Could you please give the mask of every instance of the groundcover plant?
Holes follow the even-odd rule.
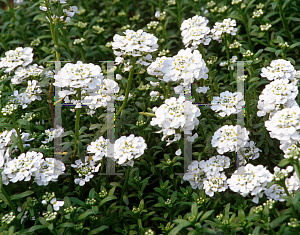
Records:
[[[300,216],[300,99],[298,95],[298,81],[300,77],[299,22],[300,2],[295,0],[138,0],[77,0],[1,0],[0,19],[0,234],[53,234],[57,235],[86,234],[171,234],[193,235],[200,234],[299,234]],[[244,125],[238,124],[239,114],[244,112]],[[239,84],[244,84],[244,89],[238,90]],[[244,60],[244,68],[238,66]],[[239,160],[244,166],[235,164]]]

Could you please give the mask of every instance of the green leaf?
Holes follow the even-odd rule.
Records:
[[[298,42],[293,44],[288,48],[290,49],[294,48],[300,45],[300,42]]]
[[[201,223],[211,215],[214,211],[215,210],[211,210],[206,212],[205,212],[201,218],[200,219],[200,223]],[[230,207],[230,204],[229,205]]]
[[[267,47],[263,50],[271,52],[276,52],[276,49],[271,47]]]
[[[29,124],[28,120],[23,119],[19,119],[18,121],[17,119],[17,123],[27,126],[30,126],[30,122]]]
[[[103,225],[102,226],[97,228],[90,231],[87,235],[98,234],[100,233],[98,232],[101,232],[108,228],[109,228],[109,226]]]
[[[289,215],[285,215],[287,216],[281,216],[277,218],[270,223],[270,227],[273,228],[275,228],[283,223],[287,218],[292,217]]]
[[[90,215],[94,214],[94,212],[90,209],[88,209],[88,210],[79,216],[77,220],[81,220],[85,218]]]
[[[44,217],[39,217],[39,219],[40,223],[46,227],[48,227],[49,223],[46,221]]]
[[[67,222],[60,224],[56,227],[57,229],[62,228],[70,228],[68,227],[72,228],[70,227],[75,227],[75,224],[70,222]]]
[[[9,198],[12,200],[17,200],[28,196],[34,193],[34,192],[29,190],[27,191],[26,191],[22,193],[15,195],[13,195]]]
[[[108,196],[101,200],[100,205],[99,203],[99,207],[100,207],[107,202],[112,200],[117,199],[117,197],[113,195],[109,195],[111,196]]]
[[[191,209],[192,215],[194,215],[196,217],[198,213],[198,209],[197,204],[195,201],[192,203]]]
[[[277,36],[277,39],[278,43],[284,43],[284,41],[282,37],[281,36]]]
[[[32,227],[27,231],[29,232],[33,232],[38,230],[47,228],[47,226],[43,225],[36,225]]]
[[[174,235],[178,234],[180,230],[191,225],[192,224],[188,221],[183,219],[175,219],[174,222],[176,223],[180,223],[168,233],[170,234],[168,235]]]
[[[123,195],[123,201],[128,207],[129,203],[129,200],[127,196],[125,195]]]
[[[282,51],[283,50],[276,50],[275,53],[276,56],[279,56]]]
[[[70,197],[70,199],[72,202],[77,204],[81,206],[85,206],[85,203],[77,198],[73,197]]]

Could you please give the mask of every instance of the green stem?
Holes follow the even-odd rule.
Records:
[[[283,24],[283,26],[287,35],[288,39],[289,37],[290,42],[292,42],[292,36],[291,36],[289,28],[285,18],[284,12],[283,14],[282,4],[281,0],[278,1],[278,6],[281,20]]]
[[[73,159],[74,160],[75,157],[77,152],[77,147],[79,139],[79,128],[80,118],[80,114],[81,108],[77,108],[76,111],[75,129],[75,148],[72,158],[71,163]],[[77,100],[81,102],[81,88],[77,88]],[[79,158],[81,158],[81,154],[79,152]]]
[[[16,206],[15,206],[6,192],[3,186],[2,179],[1,175],[0,177],[0,190],[4,196],[7,200],[9,204],[9,205],[14,213],[15,216],[19,215],[18,214],[17,209],[16,211]]]
[[[178,23],[179,35],[179,39],[181,35],[180,36],[181,29],[180,31],[181,25],[181,8],[180,4],[181,0],[176,0],[178,13],[178,19],[177,17]]]
[[[127,187],[130,173],[130,165],[127,165],[127,170],[126,175],[125,182],[122,188],[120,200],[120,205],[124,204],[123,203],[123,196],[125,192],[126,188]]]
[[[14,9],[15,8],[11,7],[10,2],[9,0],[6,0],[6,3],[12,16],[15,22],[16,21],[16,17],[15,14]]]
[[[287,188],[285,184],[285,182],[283,182],[282,185],[287,196],[291,196],[287,189]],[[297,216],[296,211],[294,206],[291,202],[291,206],[293,211],[294,218],[298,218],[296,216],[296,214]]]
[[[147,116],[155,117],[156,115],[152,113],[144,112],[139,112],[139,114]]]
[[[170,90],[171,82],[168,82],[167,85],[166,94],[165,95],[165,99],[168,99],[170,96],[169,92],[170,94]]]
[[[228,35],[226,33],[225,36],[225,42],[226,54],[228,63],[228,67],[230,72],[230,78],[231,84],[233,81],[233,73],[230,67],[230,57],[228,43],[230,43],[228,39]],[[232,84],[232,89],[233,91],[234,89],[234,84]]]
[[[219,89],[216,81],[215,80],[213,75],[212,74],[211,69],[207,62],[207,60],[202,44],[200,44],[199,47],[200,52],[205,62],[207,67],[209,70],[209,77],[211,80],[211,84],[212,82],[215,89],[217,92],[218,93],[219,93]]]
[[[203,114],[205,118],[206,118],[210,125],[213,132],[215,132],[215,129],[213,124],[211,120],[211,118],[209,118],[207,114],[201,105],[199,107],[201,111],[201,114]]]
[[[79,45],[79,48],[82,59],[82,62],[85,63],[85,58],[81,45]]]
[[[102,174],[104,170],[104,166],[106,166],[106,160],[105,162],[106,157],[103,157],[102,160],[100,171],[100,173],[96,188],[96,192],[100,192],[100,185],[102,177],[101,173]]]
[[[294,168],[296,172],[299,179],[300,179],[300,167],[299,160],[297,159],[295,160],[294,161]]]
[[[20,133],[20,131],[15,121],[15,116],[13,112],[13,115],[10,117],[12,117],[12,121],[15,129],[16,130],[19,142],[19,148],[22,154],[23,152],[24,154],[24,151],[22,139]]]
[[[125,97],[123,103],[121,107],[118,111],[116,115],[116,117],[118,116],[125,107],[127,104],[129,94],[130,88],[131,90],[131,85],[134,72],[135,67],[135,63],[136,59],[137,58],[133,57],[132,62],[132,66],[133,66],[130,71],[128,81],[126,90],[125,95]]]

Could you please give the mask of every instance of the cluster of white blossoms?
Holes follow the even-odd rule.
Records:
[[[155,107],[152,109],[155,113],[156,117],[151,119],[153,120],[149,123],[153,126],[157,125],[163,129],[155,133],[159,133],[163,132],[162,140],[172,135],[175,135],[174,139],[172,140],[167,139],[168,145],[175,141],[179,140],[181,137],[181,132],[184,132],[184,134],[192,134],[191,130],[193,130],[198,126],[199,122],[198,118],[201,114],[199,108],[190,101],[185,101],[185,96],[181,96],[177,99],[173,97],[169,98],[171,99],[166,99],[164,104],[162,104],[159,108]],[[193,142],[196,137],[197,139],[197,132],[189,141]],[[187,110],[185,110],[184,106],[191,107]]]
[[[196,80],[203,79],[208,79],[208,69],[206,66],[205,62],[202,58],[202,56],[198,50],[193,51],[189,48],[185,49],[181,49],[175,56],[171,57],[166,57],[164,56],[151,63],[151,64],[147,69],[148,74],[157,76],[161,80],[167,83],[171,81],[175,82],[177,81],[181,81],[183,85],[193,83],[195,78]]]
[[[44,144],[46,144],[50,142],[55,138],[56,138],[60,137],[63,132],[64,132],[64,128],[60,127],[59,127],[56,129],[52,128],[45,130],[45,135],[46,133],[47,139],[44,141],[40,141]]]
[[[285,184],[289,193],[294,193],[298,190],[300,186],[300,182],[295,170],[292,176],[291,177],[287,177],[289,173],[293,172],[293,167],[289,166],[288,165],[287,169],[281,169],[281,171],[279,167],[274,167],[274,172],[273,179],[275,179],[276,172],[278,175],[278,173],[282,175],[285,180]],[[271,199],[282,202],[286,200],[280,197],[285,196],[287,196],[285,192],[283,187],[278,184],[274,184],[264,191],[268,199]],[[275,180],[279,180],[278,178]]]
[[[205,189],[206,194],[212,197],[215,192],[221,192],[225,191],[228,187],[226,180],[227,178],[224,172],[220,172],[222,171],[230,166],[230,160],[228,157],[220,155],[211,157],[208,161],[202,160],[199,162],[194,160],[188,167],[188,171],[184,174],[183,179],[190,182],[192,188],[194,189],[198,188],[199,189]]]
[[[183,21],[180,28],[182,37],[183,37],[183,43],[187,48],[190,44],[191,45],[193,49],[194,49],[201,44],[201,43],[205,45],[209,45],[211,38],[209,35],[210,33],[210,29],[207,25],[209,21],[204,17],[197,15],[193,17]]]
[[[246,197],[251,191],[251,195],[255,197],[251,200],[256,203],[258,203],[260,198],[262,197],[268,183],[272,181],[273,177],[273,175],[263,166],[262,165],[254,166],[249,163],[243,167],[238,168],[232,175],[230,179],[227,179],[227,182],[230,189],[235,192],[240,194],[244,197]],[[242,174],[238,173],[239,172],[241,172],[242,170]]]
[[[284,79],[286,78],[290,80],[291,81],[295,81],[295,78],[296,72],[293,65],[292,66],[291,62],[283,59],[279,59],[277,60],[273,60],[269,66],[265,68],[264,66],[261,70],[261,77],[265,77],[270,81],[278,79]]]
[[[212,39],[218,41],[219,43],[223,40],[220,39],[223,33],[232,35],[236,35],[237,29],[238,28],[234,28],[236,25],[236,21],[229,18],[228,19],[224,19],[222,23],[216,22],[212,30],[211,31],[212,35]]]
[[[245,105],[245,101],[243,99],[243,94],[240,92],[236,92],[232,93],[228,91],[227,91],[220,93],[220,97],[213,97],[213,99],[211,102],[211,109],[215,111],[215,112],[219,112],[220,117],[228,116],[232,114],[236,114],[241,111],[242,111],[243,106]]]
[[[73,167],[77,173],[78,175],[78,177],[74,179],[75,184],[80,184],[78,185],[82,186],[87,182],[89,182],[91,178],[93,178],[94,175],[92,173],[98,172],[101,165],[101,161],[97,166],[96,163],[99,160],[90,159],[90,157],[89,156],[85,156],[85,160],[83,163],[81,159],[75,161],[75,164],[71,164],[71,167]]]
[[[54,86],[63,87],[67,87],[71,90],[63,90],[58,92],[59,98],[63,98],[66,103],[70,103],[69,95],[73,95],[77,94],[77,88],[81,88],[82,95],[80,101],[73,99],[72,98],[71,103],[76,104],[75,108],[81,108],[81,104],[85,97],[85,93],[94,92],[92,91],[100,85],[103,85],[103,79],[104,77],[101,69],[99,65],[95,65],[91,63],[87,64],[81,62],[80,60],[75,64],[67,63],[59,72],[59,74],[54,76],[55,80],[53,84]]]
[[[92,172],[93,173],[98,172],[101,165],[101,161],[103,157],[108,157],[121,166],[125,166],[130,165],[132,168],[134,164],[134,159],[136,159],[143,155],[145,150],[147,146],[144,139],[141,137],[136,137],[132,133],[129,137],[123,136],[116,140],[113,146],[114,150],[113,156],[108,154],[108,144],[110,143],[108,139],[104,139],[102,136],[95,141],[91,142],[87,147],[87,152],[92,156],[86,156],[84,164],[81,160],[76,160],[74,164],[70,165],[75,169],[79,177],[75,178],[75,183],[83,186],[87,181],[88,183],[93,176]]]
[[[99,89],[94,93],[89,95],[86,94],[91,93],[87,91],[83,100],[90,100],[87,105],[88,105],[89,109],[91,109],[88,113],[91,117],[95,112],[94,110],[100,107],[104,107],[105,109],[107,106],[107,102],[111,100],[114,93],[118,93],[120,89],[117,82],[114,81],[110,79],[104,79],[103,82],[104,83],[103,85],[99,85]],[[114,111],[114,107],[111,111],[112,112]]]
[[[64,165],[61,161],[54,159],[48,158],[43,160],[43,154],[33,151],[29,151],[31,152],[24,153],[13,159],[6,162],[4,165],[2,173],[2,179],[4,184],[7,185],[11,182],[15,183],[19,181],[27,181],[31,180],[31,177],[35,177],[35,181],[39,186],[43,185],[47,185],[51,181],[57,181],[59,175],[62,174],[65,169]]]
[[[271,27],[272,25],[268,23],[264,25],[260,25],[261,32],[262,31],[268,31]]]
[[[226,152],[236,151],[237,152],[241,147],[245,147],[246,143],[249,139],[249,131],[246,130],[246,128],[241,128],[240,125],[232,126],[234,125],[225,125],[218,129],[214,134],[211,141],[212,147],[217,147],[217,151],[220,155]]]
[[[90,143],[87,147],[87,152],[94,155],[93,158],[93,159],[97,161],[102,160],[102,159],[105,155],[107,158],[107,146],[109,142],[109,140],[108,139],[104,139],[102,136],[95,141]]]
[[[265,121],[265,125],[266,129],[270,132],[270,136],[271,138],[275,138],[279,140],[281,144],[280,147],[282,150],[286,149],[287,145],[289,145],[297,143],[300,139],[300,128],[299,124],[300,118],[300,106],[296,106],[291,108],[286,108],[275,113],[272,118],[271,118],[267,121]]]
[[[127,136],[122,136],[118,139],[115,141],[114,146],[115,151],[113,156],[107,156],[113,159],[116,163],[122,166],[126,166],[129,165],[133,167],[134,162],[133,160],[138,158],[142,155],[143,155],[145,150],[147,146],[144,139],[141,137],[135,137],[134,134],[129,135],[131,136],[125,137]]]
[[[44,69],[43,66],[38,66],[37,64],[33,64],[26,67],[19,67],[15,70],[14,74],[15,73],[11,80],[11,83],[14,84],[19,84],[25,81],[25,79],[31,76],[35,77],[41,75]]]
[[[297,102],[296,104],[295,99],[296,98],[298,94],[298,90],[297,85],[296,83],[290,83],[289,79],[287,78],[283,78],[285,79],[277,79],[266,86],[259,97],[257,108],[258,108],[257,116],[264,116],[268,113],[270,113],[270,117],[272,117],[276,111],[278,111],[283,105],[287,108],[289,105],[293,105],[293,107],[297,106]]]
[[[245,144],[244,149],[245,159],[252,160],[254,160],[258,158],[259,156],[259,152],[263,152],[260,149],[255,146],[255,142],[254,141],[250,141]]]
[[[77,12],[77,14],[79,13],[78,8],[77,6],[71,6],[67,9],[63,9],[63,14],[64,12],[65,16],[59,16],[53,15],[50,17],[54,20],[55,19],[61,20],[59,21],[64,21],[65,23],[70,22],[72,16],[73,17]],[[39,9],[46,12],[47,10],[47,8],[45,2],[40,5]],[[64,0],[60,0],[59,2],[62,4],[68,3]],[[46,18],[47,19],[49,23],[50,21],[47,15]],[[58,2],[56,1],[49,1],[49,3],[54,2]]]
[[[226,66],[228,66],[228,70],[234,70],[234,67],[230,65],[235,63],[236,63],[236,62],[238,58],[237,56],[232,56],[232,58],[228,61],[222,62],[219,64],[221,67]]]
[[[136,32],[132,30],[128,29],[124,32],[125,36],[121,36],[117,34],[113,36],[112,48],[114,52],[114,53],[117,57],[116,59],[117,63],[121,63],[124,59],[124,57],[128,56],[139,57],[155,51],[158,50],[158,43],[157,45],[158,38],[153,35],[154,34],[147,33],[142,30],[141,29]]]
[[[32,51],[33,49],[29,47],[24,48],[20,47],[18,47],[14,50],[10,50],[4,53],[6,57],[1,58],[0,64],[0,68],[8,68],[3,72],[8,73],[9,73],[15,69],[16,67],[21,66],[25,67],[33,61],[33,55]]]

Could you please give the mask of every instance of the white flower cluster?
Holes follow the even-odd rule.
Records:
[[[127,136],[122,136],[118,139],[115,141],[114,146],[115,151],[113,157],[112,156],[108,156],[108,157],[112,157],[113,160],[119,164],[119,165],[124,166],[131,165],[129,166],[133,167],[134,162],[133,160],[138,158],[142,155],[143,155],[145,150],[147,146],[144,139],[141,137],[135,137],[134,134],[129,135],[131,136],[125,137]]]
[[[174,139],[172,140],[167,139],[168,145],[175,141],[179,140],[182,137],[180,132],[184,131],[184,134],[192,134],[191,130],[193,130],[198,126],[199,122],[198,118],[201,114],[199,108],[190,101],[185,101],[185,96],[181,96],[177,99],[173,97],[169,98],[171,99],[166,99],[164,104],[163,104],[158,108],[156,107],[152,109],[155,113],[156,117],[151,119],[153,120],[149,123],[153,126],[157,125],[163,129],[155,133],[163,133],[162,142],[167,136],[175,135]],[[197,132],[189,141],[193,142],[196,137],[197,139]],[[184,108],[187,104],[189,108],[186,114]]]
[[[259,156],[259,152],[263,152],[260,149],[255,147],[255,143],[254,141],[250,141],[249,143],[248,141],[244,147],[245,159],[252,160],[254,160],[258,158]]]
[[[109,145],[109,140],[101,137],[95,141],[90,143],[87,148],[88,153],[93,154],[89,157],[90,156],[85,156],[85,160],[84,164],[81,160],[75,160],[75,164],[70,165],[74,167],[79,177],[75,179],[75,183],[82,186],[92,178],[94,172],[98,172],[101,165],[101,161],[97,166],[97,163],[102,160],[103,157],[108,157],[122,166],[126,166],[128,165],[133,166],[134,162],[133,160],[139,158],[144,152],[147,147],[145,140],[141,137],[136,137],[132,133],[129,137],[123,136],[116,140],[114,144],[114,153],[112,157],[107,154],[108,143]]]
[[[235,5],[242,2],[242,0],[232,0],[231,4],[234,5]]]
[[[295,170],[291,177],[287,178],[287,174],[293,171],[293,169],[292,168],[288,169],[288,166],[286,170],[282,169],[281,172],[285,174],[285,184],[289,193],[294,193],[298,190],[300,186],[300,182]],[[264,191],[268,199],[272,199],[277,201],[281,201],[282,202],[286,200],[280,197],[285,196],[287,196],[285,192],[283,187],[278,184],[274,184]],[[279,171],[279,168],[277,166],[277,170],[275,166],[274,170],[274,174]]]
[[[230,166],[230,160],[228,157],[220,155],[211,157],[208,161],[203,160],[199,162],[194,160],[188,167],[188,171],[184,174],[183,179],[190,182],[192,188],[195,189],[197,188],[200,189],[204,188],[206,194],[212,197],[215,192],[221,192],[225,191],[228,187],[226,180],[227,178],[224,172],[220,172],[222,171]]]
[[[221,67],[226,66],[228,66],[228,70],[234,70],[234,67],[229,65],[233,64],[236,63],[236,62],[238,58],[237,56],[232,56],[232,57],[229,61],[228,63],[228,61],[222,62],[219,64]]]
[[[268,23],[264,25],[260,25],[261,32],[262,31],[268,31],[271,27],[272,25]]]
[[[87,64],[82,63],[81,61],[77,61],[77,63],[75,64],[68,63],[60,70],[58,75],[55,75],[55,83],[53,83],[54,86],[63,87],[69,87],[71,90],[63,90],[58,92],[59,98],[64,98],[65,103],[69,103],[70,101],[68,96],[72,94],[74,95],[78,93],[76,88],[81,88],[82,92],[81,101],[79,101],[72,99],[71,102],[76,105],[75,108],[81,108],[81,103],[85,98],[85,93],[91,92],[98,86],[103,84],[103,79],[104,77],[101,69],[99,65],[95,65],[91,63]]]
[[[57,181],[59,174],[62,174],[65,169],[64,164],[60,161],[55,159],[47,158],[45,161],[43,158],[43,154],[34,151],[30,151],[32,152],[23,153],[18,157],[13,159],[9,161],[4,164],[4,168],[2,172],[2,179],[4,184],[7,185],[11,182],[15,183],[19,181],[27,181],[31,180],[31,177],[34,176],[36,181],[39,186],[43,185],[47,185],[51,181]]]
[[[95,161],[99,161],[102,160],[103,156],[107,156],[107,146],[109,142],[109,140],[108,139],[104,139],[102,136],[95,141],[90,143],[87,147],[87,151],[88,153],[92,153],[94,155],[93,158]]]
[[[211,39],[209,35],[210,31],[210,29],[207,25],[209,21],[204,17],[197,15],[193,17],[183,21],[180,28],[182,37],[183,37],[183,44],[187,47],[191,44],[192,48],[194,49],[201,44],[201,43],[205,45],[209,45]]]
[[[258,203],[260,198],[263,196],[263,193],[266,189],[266,185],[273,180],[273,175],[263,166],[262,165],[254,166],[252,164],[248,163],[245,167],[241,167],[232,174],[231,178],[227,180],[229,188],[233,191],[240,194],[244,197],[246,197],[251,191],[251,195],[255,197],[251,200],[256,203]],[[242,174],[238,174],[242,169],[243,173]]]
[[[270,137],[273,138],[279,139],[281,144],[280,147],[281,149],[285,149],[287,144],[291,145],[297,143],[300,139],[300,128],[299,124],[300,116],[300,106],[296,106],[291,108],[286,108],[275,113],[272,118],[271,118],[267,121],[265,121],[265,125],[266,129],[270,132]]]
[[[216,112],[222,111],[219,114],[221,117],[228,116],[231,114],[236,114],[241,111],[242,111],[243,106],[245,105],[245,101],[243,99],[243,94],[240,92],[236,92],[232,93],[228,91],[227,91],[220,93],[220,97],[213,97],[213,99],[211,102],[212,106],[210,108]]]
[[[261,77],[265,77],[269,80],[271,81],[277,79],[282,79],[286,78],[292,81],[296,80],[295,79],[294,77],[296,74],[296,72],[293,65],[292,66],[291,62],[283,59],[279,59],[277,60],[273,60],[269,66],[265,68],[264,66],[261,70]]]
[[[263,15],[264,11],[263,13],[262,9],[257,9],[259,10],[255,10],[253,13],[252,19],[253,18],[258,18]]]
[[[35,77],[41,75],[44,69],[43,66],[39,66],[36,64],[32,64],[34,65],[30,65],[27,67],[19,67],[15,70],[14,75],[11,80],[11,83],[14,84],[19,84],[25,81],[25,79],[31,76]]]
[[[70,22],[72,16],[73,17],[77,12],[77,14],[79,13],[78,8],[77,6],[71,6],[67,9],[63,9],[63,14],[64,12],[66,16],[62,16],[60,17],[53,15],[50,17],[54,20],[55,19],[57,19],[61,21]],[[46,8],[45,3],[44,3],[40,5],[39,9],[46,12],[47,10],[47,6]],[[61,5],[67,2],[63,0],[60,0]],[[49,23],[50,21],[47,15],[46,18],[47,19]],[[49,1],[50,4],[52,1]],[[65,19],[64,21],[64,17],[66,17]],[[58,1],[53,1],[55,2],[57,2]]]
[[[224,19],[222,23],[216,22],[212,30],[211,31],[212,35],[212,39],[218,41],[219,43],[223,40],[220,39],[223,33],[229,34],[232,35],[236,35],[237,29],[238,28],[234,28],[236,25],[236,21],[229,18],[228,19]]]
[[[147,28],[149,29],[154,28],[152,29],[156,29],[159,24],[159,21],[151,21],[151,22],[147,24]]]
[[[165,57],[157,58],[155,62],[152,62],[150,66],[147,69],[148,74],[157,76],[161,80],[165,82],[175,81],[182,81],[182,85],[193,83],[195,78],[196,80],[203,79],[208,79],[208,69],[206,66],[205,62],[202,58],[202,56],[198,50],[193,51],[189,48],[186,49],[181,49],[175,56],[171,57]]]
[[[97,34],[100,34],[106,30],[104,28],[99,26],[100,25],[93,25],[95,26],[91,26],[93,27],[91,28],[95,30]]]
[[[33,61],[33,55],[32,51],[33,49],[29,47],[24,48],[20,47],[18,47],[14,50],[10,50],[4,53],[6,57],[1,58],[0,64],[0,68],[8,68],[3,72],[8,73],[9,73],[15,69],[16,67],[21,66],[25,67]]]
[[[60,127],[59,127],[56,129],[53,128],[45,130],[45,135],[46,133],[47,139],[44,141],[40,141],[44,144],[46,144],[50,142],[55,138],[60,137],[63,132],[64,132],[64,128]]]
[[[288,108],[288,106],[293,105],[293,107],[298,106],[295,100],[298,94],[298,89],[296,84],[294,83],[290,83],[288,79],[284,78],[285,79],[278,79],[265,86],[265,87],[260,96],[259,97],[257,108],[258,108],[257,116],[264,116],[268,113],[270,113],[270,117],[272,117],[276,111],[277,111],[282,108],[279,106],[285,106],[285,108]]]
[[[225,125],[218,129],[214,134],[211,141],[212,147],[217,147],[217,151],[220,155],[226,152],[236,151],[237,152],[241,147],[245,147],[246,143],[249,139],[249,131],[246,130],[246,128],[241,128],[240,125],[232,126],[234,125]]]
[[[81,39],[75,39],[73,43],[75,45],[79,44],[82,45],[84,44],[82,43],[86,40],[83,38],[79,38]]]
[[[83,100],[92,100],[87,104],[90,109],[89,114],[90,115],[92,116],[95,112],[94,110],[100,107],[107,107],[107,101],[110,101],[112,98],[112,96],[107,94],[109,94],[118,93],[120,89],[117,82],[114,81],[110,79],[105,79],[103,80],[104,84],[103,85],[99,85],[99,90],[98,90],[94,93],[97,93],[92,95],[87,95],[88,91],[86,94]],[[112,111],[111,109],[112,113],[114,111],[114,107]]]
[[[241,44],[235,40],[234,41],[233,43],[229,45],[229,49],[236,49],[242,46],[242,44]]]
[[[128,29],[124,32],[125,36],[121,36],[117,34],[113,37],[112,49],[113,49],[115,55],[117,56],[116,61],[121,61],[123,60],[125,56],[130,56],[137,57],[142,56],[155,51],[158,50],[158,43],[157,45],[158,38],[153,35],[154,34],[147,33],[142,30],[141,29],[136,32],[132,30]]]
[[[75,161],[75,164],[71,164],[71,168],[72,166],[78,174],[79,177],[74,180],[75,184],[80,184],[78,185],[82,186],[87,182],[89,182],[91,178],[93,178],[94,175],[92,173],[98,172],[101,165],[101,161],[98,165],[94,165],[99,161],[92,158],[91,160],[89,156],[85,156],[85,162],[81,162],[83,161],[80,159]]]

